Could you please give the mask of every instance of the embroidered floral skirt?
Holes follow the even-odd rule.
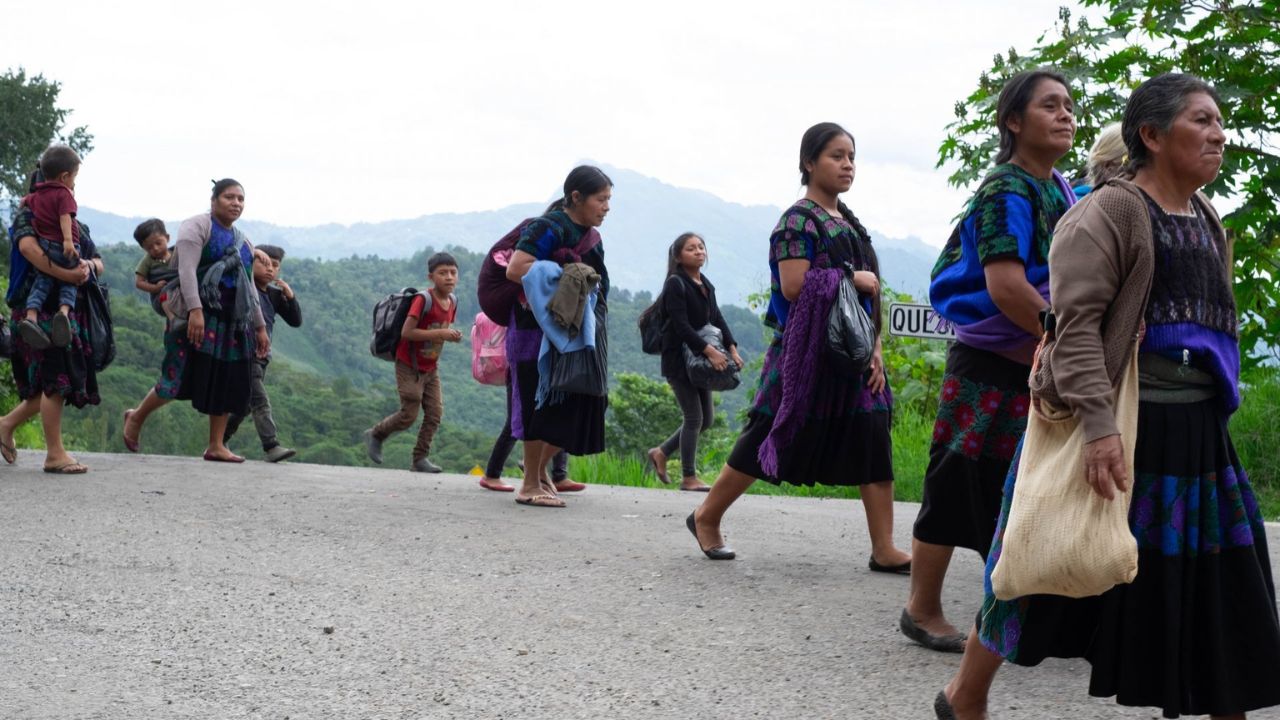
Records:
[[[729,466],[747,475],[776,484],[783,482],[799,485],[859,485],[893,480],[890,428],[893,399],[888,385],[879,393],[872,393],[866,383],[867,376],[845,377],[836,372],[823,355],[818,358],[817,371],[819,375],[810,412],[791,446],[780,451],[778,477],[768,476],[759,465],[759,450],[772,429],[774,417],[782,402],[782,381],[783,351],[781,335],[777,335],[767,350],[755,398],[745,426],[727,460]]]
[[[913,537],[925,543],[974,549],[985,557],[994,532],[1001,501],[1003,484],[1015,449],[1025,431],[1029,401],[1029,367],[990,352],[955,342],[949,350],[923,489],[922,505],[913,529]]]
[[[18,397],[25,400],[37,395],[62,396],[65,403],[79,408],[100,403],[97,379],[91,360],[92,351],[82,291],[76,306],[70,313],[72,341],[68,348],[50,347],[41,351],[31,349],[16,331],[12,333],[14,351],[10,361]],[[45,307],[38,311],[37,322],[47,335],[51,332],[51,320],[57,309],[57,299],[55,295]],[[26,315],[25,308],[14,308],[11,317],[11,328],[15,330]]]
[[[165,355],[162,362],[161,377],[155,386],[157,396],[167,399],[190,400],[196,410],[207,415],[247,414],[251,376],[250,364],[255,351],[255,341],[248,328],[236,333],[234,319],[234,288],[222,288],[222,310],[204,309],[205,333],[199,347],[193,347],[188,339],[186,326],[164,334]]]
[[[1226,423],[1215,400],[1185,404],[1140,403],[1133,496],[1128,520],[1140,547],[1136,580],[1096,597],[1075,600],[1052,596],[1033,596],[1010,601],[995,600],[989,576],[1002,550],[1003,528],[1016,478],[1016,458],[1006,481],[998,531],[987,562],[984,601],[978,619],[980,639],[988,649],[1019,665],[1035,665],[1047,657],[1085,657],[1092,665],[1089,693],[1101,697],[1113,697],[1122,705],[1162,707],[1165,717],[1232,714],[1280,704],[1280,630],[1265,528],[1252,488],[1231,444]]]

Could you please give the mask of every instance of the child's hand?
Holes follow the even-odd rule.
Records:
[[[278,278],[275,281],[281,290],[285,299],[292,300],[294,297],[294,293],[289,285],[284,281]]]
[[[462,334],[459,330],[453,329],[447,329],[443,331],[445,334],[445,340],[449,342],[459,342],[462,338]]]
[[[79,260],[79,255],[73,243],[63,243],[63,254],[67,261],[72,261]]]
[[[168,281],[166,280],[160,280],[155,283],[156,290],[154,291],[157,292],[162,289],[167,285]]]

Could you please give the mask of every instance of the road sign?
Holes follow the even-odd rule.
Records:
[[[893,336],[945,340],[955,340],[954,325],[936,312],[931,306],[901,303],[891,303],[889,310],[889,331]]]

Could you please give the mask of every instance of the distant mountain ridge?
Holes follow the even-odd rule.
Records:
[[[714,280],[722,302],[742,305],[750,294],[766,289],[769,281],[766,262],[768,238],[783,208],[764,205],[749,206],[725,201],[705,191],[675,187],[636,172],[602,165],[616,185],[611,211],[601,231],[605,241],[606,259],[614,286],[635,291],[659,291],[665,272],[667,246],[683,231],[697,232],[707,239],[709,262],[705,272]],[[293,256],[331,260],[353,256],[408,257],[426,247],[460,246],[481,253],[524,218],[541,214],[547,203],[522,203],[490,211],[430,214],[418,218],[349,225],[329,224],[307,227],[288,227],[247,219],[238,224],[253,242],[281,245]],[[888,286],[923,299],[938,250],[914,238],[904,240],[887,238],[873,231],[872,235],[880,260],[883,279]],[[132,231],[143,218],[129,218],[81,207],[80,219],[90,226],[98,243],[132,243]],[[166,220],[175,235],[178,221]]]

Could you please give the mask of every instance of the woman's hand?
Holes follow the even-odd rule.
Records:
[[[739,353],[736,345],[732,345],[729,349],[732,359],[740,370],[745,367],[745,363]]]
[[[708,358],[712,366],[717,371],[723,371],[727,366],[728,361],[724,353],[709,344],[703,350],[703,354]]]
[[[1095,492],[1107,500],[1114,499],[1117,491],[1123,493],[1129,488],[1129,479],[1121,436],[1117,434],[1104,437],[1087,443],[1084,448],[1084,458],[1086,469],[1086,481]]]
[[[878,343],[872,355],[871,362],[868,371],[868,389],[874,394],[878,394],[883,391],[887,383],[881,347]]]
[[[202,308],[194,308],[188,312],[187,335],[188,341],[194,346],[199,346],[203,339],[205,326]]]
[[[858,292],[866,294],[875,295],[880,292],[880,285],[878,277],[872,272],[868,271],[854,271],[852,279],[855,288]]]
[[[270,338],[265,327],[256,328],[256,346],[255,351],[257,358],[262,359],[266,358],[270,352]]]

